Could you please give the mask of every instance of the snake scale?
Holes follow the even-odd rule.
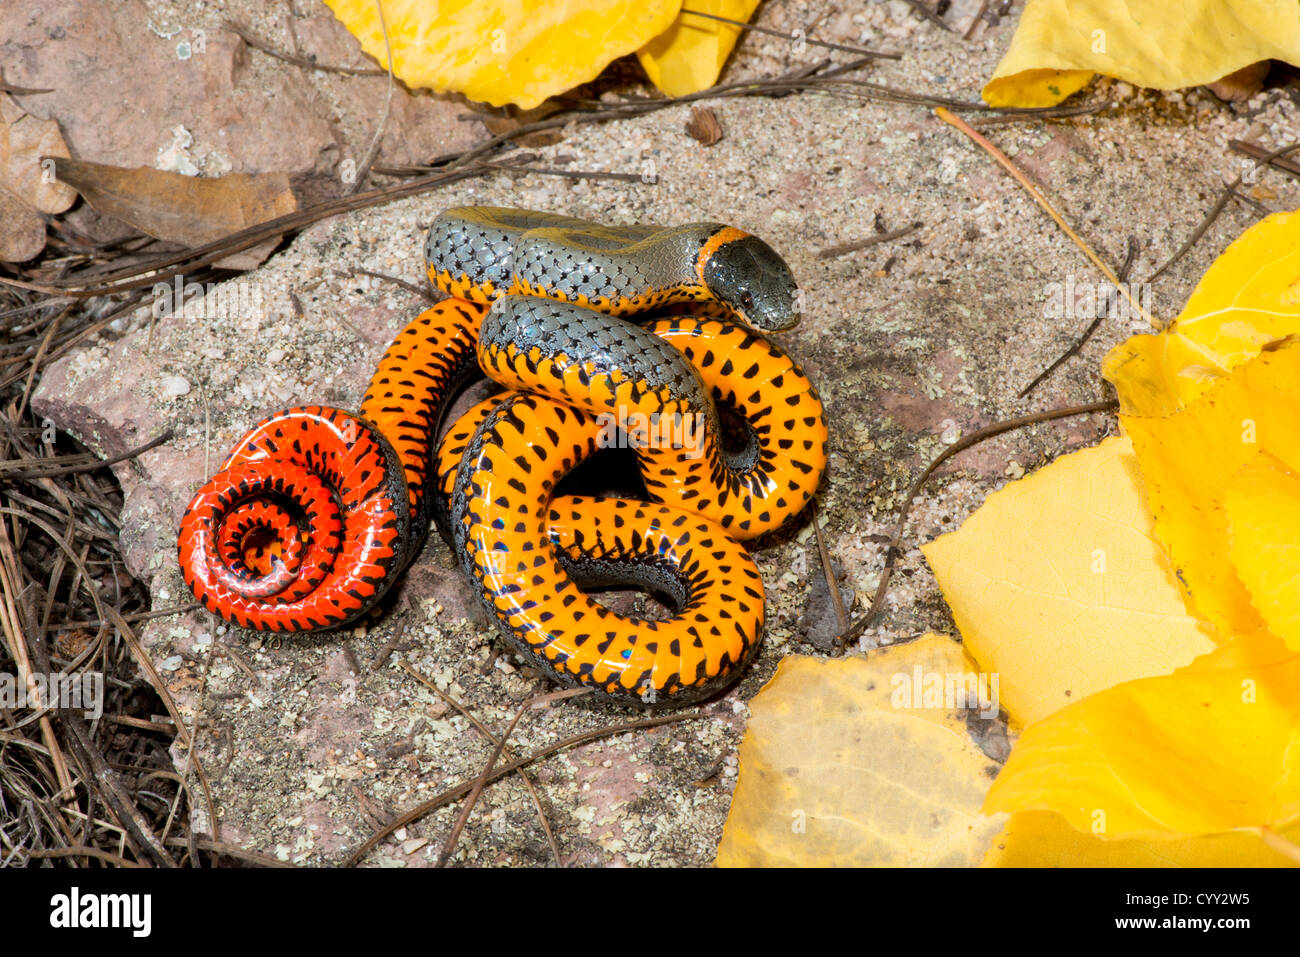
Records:
[[[272,414],[249,431],[193,499],[180,525],[179,556],[184,580],[205,608],[245,628],[303,632],[343,627],[369,613],[420,551],[431,523],[439,526],[502,634],[513,648],[563,685],[586,686],[610,702],[657,707],[699,701],[734,680],[759,643],[764,619],[763,582],[743,543],[784,525],[815,495],[826,465],[827,426],[818,393],[794,360],[761,333],[797,323],[797,287],[785,263],[763,240],[723,224],[608,226],[543,212],[493,207],[461,207],[442,212],[429,230],[425,251],[430,280],[449,297],[423,312],[396,336],[378,367],[357,415],[326,407],[300,407]],[[632,447],[648,499],[565,494],[561,480],[612,441]],[[663,621],[614,613],[588,592],[610,586],[648,590],[667,597],[674,613]],[[464,384],[484,373],[507,391],[473,405],[437,440],[443,417]],[[719,408],[740,425],[729,432]]]

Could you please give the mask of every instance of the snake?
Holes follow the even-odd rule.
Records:
[[[424,245],[428,277],[445,296],[396,334],[355,413],[319,405],[274,412],[250,429],[188,505],[177,537],[182,578],[204,608],[241,627],[284,633],[347,628],[372,613],[423,547],[430,527],[438,526],[481,603],[512,650],[562,686],[588,688],[599,701],[653,708],[692,703],[734,682],[759,646],[766,611],[762,577],[744,544],[789,524],[816,494],[826,468],[828,432],[821,397],[799,365],[763,332],[786,330],[798,321],[799,292],[786,262],[760,238],[721,223],[610,226],[543,211],[465,205],[437,215]],[[610,444],[632,448],[645,499],[568,493],[564,479]],[[593,596],[601,588],[634,588],[666,598],[668,618],[619,614]],[[438,438],[455,397],[484,373],[501,391],[465,410]]]

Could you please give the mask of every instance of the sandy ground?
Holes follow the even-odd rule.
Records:
[[[812,94],[713,102],[726,136],[707,149],[685,133],[689,107],[672,107],[643,118],[573,129],[537,162],[577,170],[656,173],[655,182],[621,183],[500,174],[318,224],[240,283],[263,303],[260,315],[160,321],[143,370],[144,313],[124,337],[92,345],[52,370],[37,401],[96,444],[77,403],[129,438],[169,424],[177,439],[141,461],[152,476],[208,472],[245,428],[276,407],[309,402],[355,408],[386,342],[422,305],[411,292],[357,273],[365,268],[422,282],[421,248],[426,224],[445,206],[480,203],[549,209],[610,222],[722,220],[760,235],[786,256],[805,294],[805,321],[779,339],[819,383],[831,424],[831,468],[819,502],[829,547],[860,613],[876,585],[897,511],[912,479],[948,441],[1004,417],[1108,397],[1097,367],[1109,345],[1144,327],[1140,318],[1107,319],[1083,352],[1024,400],[1018,395],[1091,321],[1050,308],[1055,285],[1101,280],[1073,245],[989,157],[924,109]],[[395,664],[400,657],[499,731],[540,682],[506,657],[484,675],[494,631],[467,611],[468,592],[435,535],[386,618],[354,633],[267,640],[196,614],[158,619],[147,628],[146,643],[189,716],[199,715],[199,753],[212,784],[225,839],[302,863],[337,863],[376,823],[478,773],[491,748],[467,722]],[[711,863],[736,780],[736,752],[751,699],[786,654],[812,654],[801,619],[818,563],[806,524],[755,554],[768,590],[768,629],[760,658],[729,695],[698,709],[699,719],[572,749],[531,768],[566,864],[703,865]],[[992,127],[988,134],[1036,181],[1102,256],[1118,266],[1130,235],[1142,244],[1133,276],[1146,277],[1182,244],[1242,162],[1226,148],[1231,137],[1280,146],[1300,111],[1280,89],[1228,108],[1202,90],[1160,95],[1101,80],[1085,96],[1117,105],[1093,117]],[[1093,415],[1019,431],[962,454],[938,474],[915,507],[883,617],[861,640],[862,649],[955,628],[917,546],[956,525],[999,485],[1117,429],[1112,417]],[[864,75],[898,87],[973,100],[1013,35],[1014,16],[970,42],[918,19],[904,4],[810,4],[768,4],[761,22],[787,29],[817,21],[823,36],[903,51]],[[174,558],[174,524],[195,484],[168,486],[122,473],[131,488],[124,545],[161,607],[188,600]],[[454,863],[546,864],[550,856],[528,792],[517,776],[488,788],[463,834]],[[1213,257],[1260,213],[1234,202],[1200,243],[1151,293],[1154,312],[1171,318]],[[511,741],[518,755],[626,716],[566,705],[525,717]],[[454,821],[455,805],[428,816],[382,845],[367,861],[382,866],[427,865]],[[750,37],[724,78],[775,74],[801,62],[784,40]],[[1261,172],[1253,196],[1276,210],[1300,206],[1300,187],[1276,173]],[[922,226],[905,238],[827,261],[818,250],[916,222]],[[396,639],[401,648],[377,669],[369,666]]]

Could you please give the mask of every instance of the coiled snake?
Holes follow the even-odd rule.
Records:
[[[346,625],[370,611],[421,549],[431,520],[438,522],[508,643],[563,684],[587,686],[616,702],[663,707],[698,700],[734,679],[759,644],[765,595],[755,564],[740,543],[782,526],[815,494],[825,468],[827,429],[819,396],[796,362],[754,329],[786,329],[797,320],[795,283],[782,259],[758,238],[719,224],[609,227],[547,213],[492,207],[462,207],[441,213],[429,231],[426,254],[430,279],[450,297],[422,313],[397,335],[380,364],[357,415],[325,407],[294,408],[272,415],[250,430],[190,504],[179,532],[180,563],[186,583],[207,609],[243,627],[281,631],[321,630]],[[554,493],[563,476],[618,436],[633,447],[650,501]],[[676,610],[667,621],[617,615],[582,590],[610,584],[664,593]],[[463,384],[481,370],[509,391],[474,405],[437,441],[440,419]],[[741,443],[725,441],[717,404],[743,422]]]

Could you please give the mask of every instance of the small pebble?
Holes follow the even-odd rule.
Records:
[[[191,391],[191,385],[188,380],[180,376],[167,376],[161,380],[160,387],[162,393],[165,397],[173,399],[186,395]]]

